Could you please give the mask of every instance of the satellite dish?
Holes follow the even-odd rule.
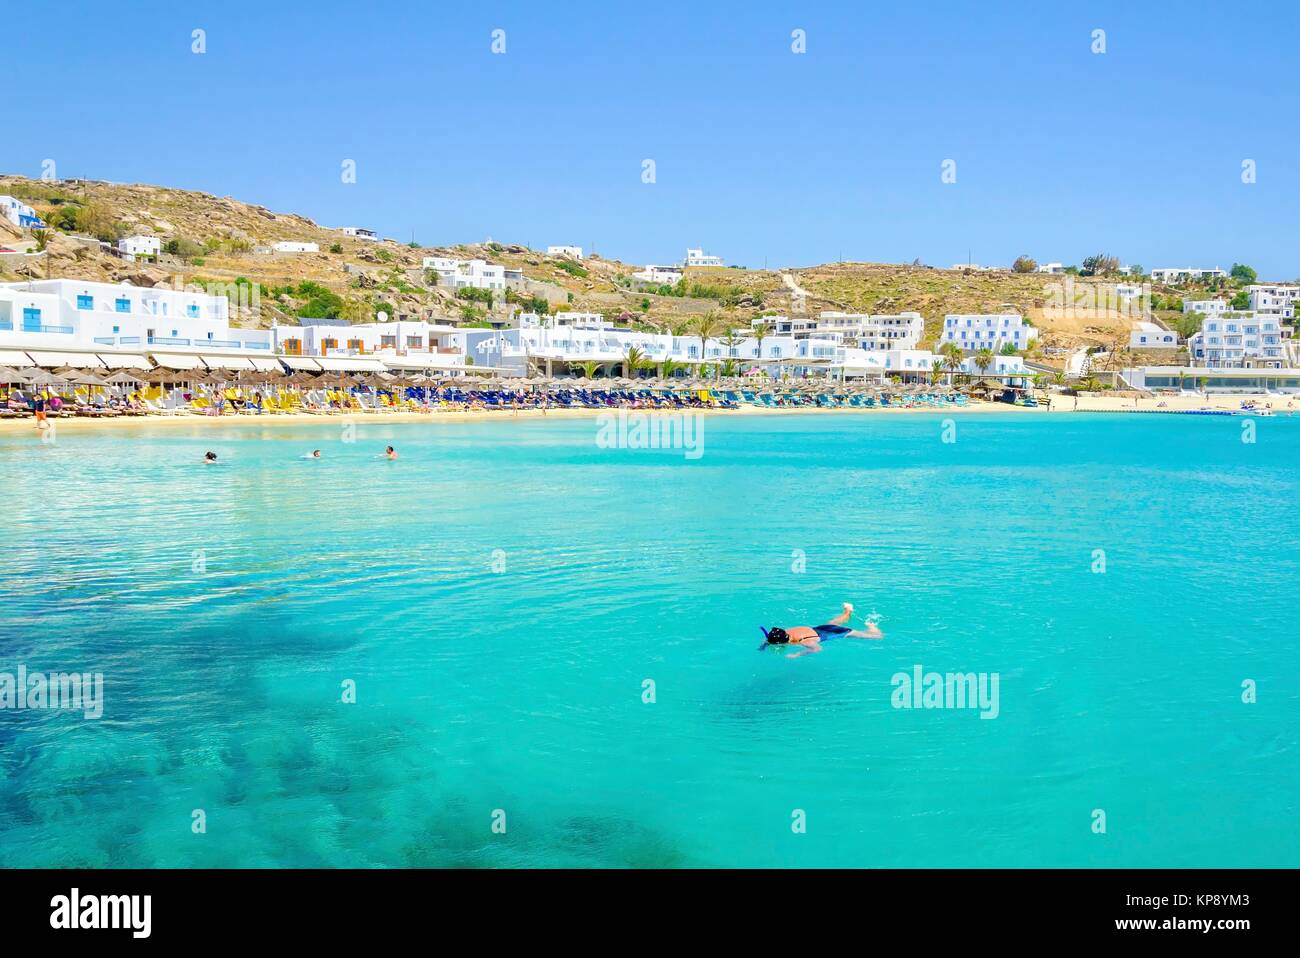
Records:
[[[384,311],[379,311],[377,314],[377,320],[380,324],[388,321],[388,314]]]

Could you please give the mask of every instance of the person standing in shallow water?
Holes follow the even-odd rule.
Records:
[[[383,457],[390,461],[398,459],[398,455],[393,446],[387,446]]]

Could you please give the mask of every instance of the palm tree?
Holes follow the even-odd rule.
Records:
[[[765,321],[761,321],[754,324],[751,329],[751,335],[756,339],[757,345],[757,352],[758,358],[762,359],[762,354],[761,349],[763,340],[769,336],[774,332],[774,327],[769,323]]]
[[[623,359],[625,376],[631,379],[636,378],[637,371],[648,366],[649,362],[647,357],[643,350],[636,346],[630,346],[627,350]]]
[[[734,357],[735,349],[745,341],[745,337],[742,331],[732,329],[727,332],[726,336],[721,339],[721,342],[728,347],[729,356]]]
[[[995,354],[992,349],[985,347],[976,351],[975,356],[975,362],[982,374],[986,373],[989,367],[993,365],[995,358]]]
[[[944,361],[944,365],[948,370],[951,377],[955,378],[956,373],[960,370],[963,357],[963,350],[955,343],[949,342],[944,344],[940,351]]]
[[[707,340],[714,337],[721,327],[721,317],[718,313],[714,312],[697,316],[692,320],[690,328],[692,333],[700,339],[701,346],[699,366],[703,369],[707,348]]]
[[[588,379],[594,379],[601,366],[600,362],[589,360],[583,361],[578,364],[583,371],[584,377]]]
[[[658,364],[658,373],[660,377],[666,379],[670,378],[685,365],[669,358],[662,361]]]
[[[944,359],[937,358],[932,361],[932,371],[931,382],[937,382],[945,366]]]
[[[1067,378],[1064,371],[1058,371],[1052,375],[1052,382],[1057,385],[1064,385]]]

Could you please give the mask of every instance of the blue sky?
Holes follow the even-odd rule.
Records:
[[[748,267],[803,265],[842,259],[897,262],[1008,264],[1018,254],[1069,263],[1103,250],[1144,266],[1251,264],[1271,280],[1300,277],[1294,238],[1300,223],[1296,53],[1297,5],[1170,3],[985,4],[621,3],[242,3],[14,4],[6,13],[18,115],[0,142],[0,171],[39,176],[43,159],[55,159],[58,174],[193,188],[306,215],[326,225],[361,225],[431,245],[492,239],[534,245],[575,244],[631,262],[670,262],[694,245]],[[207,53],[191,54],[191,30],[207,31]],[[357,183],[341,183],[343,160],[357,161]],[[491,53],[492,30],[505,30],[506,54]],[[806,30],[807,53],[790,51],[794,29]],[[957,183],[940,182],[945,159],[956,160]],[[1244,159],[1256,161],[1257,183],[1241,183]],[[1090,52],[1095,29],[1106,31],[1106,53]],[[656,183],[640,181],[645,158],[656,163]]]

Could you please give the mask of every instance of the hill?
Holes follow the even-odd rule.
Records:
[[[729,323],[742,327],[761,314],[812,315],[826,309],[874,312],[918,311],[926,318],[927,346],[937,338],[945,313],[980,313],[1008,309],[1027,314],[1042,331],[1042,347],[1106,346],[1126,336],[1134,317],[1112,309],[1046,310],[1063,277],[1002,271],[943,270],[917,265],[839,263],[779,270],[691,269],[678,289],[651,288],[630,277],[640,266],[592,254],[579,263],[509,243],[469,244],[429,247],[352,238],[303,216],[201,192],[146,185],[83,181],[44,181],[0,175],[0,190],[35,206],[50,225],[44,257],[0,263],[0,281],[56,276],[141,284],[248,281],[261,287],[264,324],[322,313],[365,322],[381,310],[393,316],[471,323],[502,318],[518,303],[526,308],[599,311],[624,324],[665,329],[684,329],[693,316],[720,310]],[[432,282],[422,267],[423,257],[481,258],[525,271],[524,288],[490,304],[464,299]],[[137,233],[159,236],[170,250],[155,263],[129,263],[107,252],[100,243]],[[318,253],[277,254],[264,251],[278,240],[317,243]],[[0,220],[0,242],[15,248],[33,247],[36,241]],[[1106,281],[1075,277],[1071,280],[1081,291]]]

